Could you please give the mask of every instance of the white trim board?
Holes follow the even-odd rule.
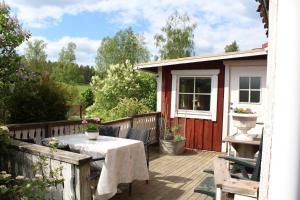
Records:
[[[157,102],[156,106],[156,110],[157,112],[161,112],[161,110],[162,104],[161,106],[162,98],[162,68],[160,68],[162,67],[158,68],[157,81],[157,98],[156,102]]]

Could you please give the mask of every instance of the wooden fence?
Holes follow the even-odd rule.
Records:
[[[50,170],[56,169],[61,166],[63,168],[61,175],[64,179],[63,183],[51,188],[49,193],[45,194],[46,197],[50,199],[61,200],[87,200],[91,199],[91,192],[88,179],[90,175],[90,165],[91,157],[86,155],[66,151],[56,150],[53,154],[50,150],[50,148],[44,146],[13,140],[12,145],[12,149],[10,157],[0,157],[0,169],[4,169],[9,172],[14,176],[21,175],[32,179],[35,175],[33,171],[34,166],[38,161],[41,156],[47,157],[46,163],[47,162],[46,172],[49,176]]]
[[[81,127],[81,120],[69,120],[67,121],[44,122],[38,123],[14,124],[8,124],[7,126],[13,138],[20,139],[34,139],[36,144],[41,144],[41,140],[44,138],[65,135],[76,134],[84,132]],[[154,112],[152,113],[142,114],[113,121],[104,123],[102,124],[107,125],[120,126],[120,137],[126,137],[126,134],[129,128],[133,127],[134,128],[148,128],[150,131],[150,144],[158,142],[160,127],[160,112]]]

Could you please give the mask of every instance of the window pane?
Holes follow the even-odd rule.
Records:
[[[260,101],[260,91],[251,91],[251,95],[250,100],[251,103],[259,103]]]
[[[240,89],[249,89],[249,77],[240,77]]]
[[[209,78],[196,78],[196,85],[195,92],[198,93],[210,93],[211,91],[211,79]]]
[[[182,93],[193,93],[194,91],[194,78],[180,78],[180,84],[179,82],[180,87],[179,92]]]
[[[251,77],[251,89],[260,89],[260,77]]]
[[[182,109],[193,110],[193,95],[191,94],[179,94],[179,109]]]
[[[210,95],[195,95],[195,110],[200,110],[209,111],[210,109]]]
[[[249,91],[240,91],[239,96],[239,102],[249,102]]]

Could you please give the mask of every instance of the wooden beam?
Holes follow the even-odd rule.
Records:
[[[237,194],[245,196],[257,198],[258,194],[259,184],[259,182],[247,180],[244,180],[231,178],[229,179],[228,179],[223,182],[222,191],[223,192],[225,192]]]
[[[91,156],[87,156],[87,155],[70,152],[57,149],[54,154],[52,153],[50,148],[48,147],[43,146],[35,144],[28,143],[15,140],[14,139],[11,143],[12,148],[16,148],[20,151],[29,153],[34,155],[43,156],[53,159],[73,164],[78,165],[85,163],[89,163],[91,160]]]
[[[214,161],[213,165],[214,169],[214,173],[215,185],[217,188],[222,188],[223,184],[224,181],[231,178],[229,171],[229,162],[223,159],[217,158]]]

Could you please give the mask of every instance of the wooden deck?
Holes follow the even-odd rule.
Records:
[[[219,155],[218,153],[205,151],[186,151],[183,155],[177,156],[172,156],[160,154],[155,148],[150,155],[150,166],[149,170],[150,176],[150,180],[148,185],[143,181],[136,181],[133,183],[132,194],[130,197],[128,194],[128,184],[119,185],[123,192],[112,198],[114,200],[124,200],[128,199],[137,200],[171,200],[175,199],[202,200],[212,200],[212,198],[202,194],[194,193],[194,188],[208,175],[201,170],[211,167],[214,158]]]

